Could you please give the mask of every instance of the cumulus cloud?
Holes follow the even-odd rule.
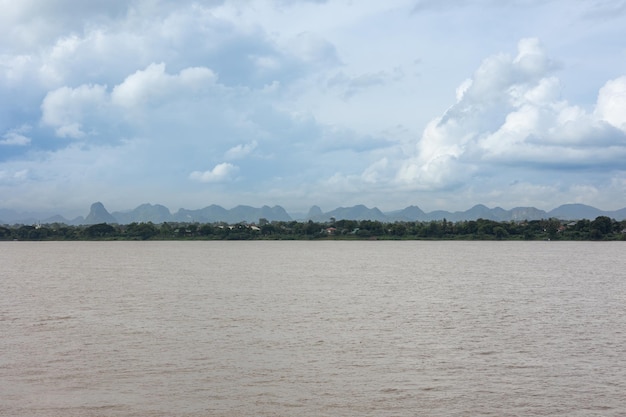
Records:
[[[159,126],[159,121],[164,118],[159,109],[179,103],[187,103],[187,108],[177,108],[167,113],[169,120],[182,123],[202,107],[202,101],[212,97],[210,91],[216,84],[216,76],[210,69],[202,67],[184,68],[175,74],[167,73],[163,63],[150,65],[127,76],[123,81],[109,89],[106,85],[94,84],[84,84],[74,88],[67,86],[60,87],[47,93],[41,104],[42,115],[41,119],[42,125],[53,128],[57,137],[84,140],[97,137],[105,141],[114,142],[122,139],[116,129],[125,123],[126,135],[141,134],[141,130],[146,128],[146,121],[152,119],[155,126]],[[198,119],[190,127],[207,122],[202,119]],[[219,101],[223,95],[214,99]]]
[[[238,172],[239,168],[233,164],[227,163],[222,163],[215,166],[212,170],[202,171],[195,171],[190,174],[189,178],[193,180],[205,183],[213,183],[229,181],[233,179],[234,175]]]
[[[95,113],[107,103],[107,94],[105,86],[99,85],[83,85],[76,88],[62,87],[48,93],[44,99],[41,106],[42,112],[42,120],[43,124],[55,128],[56,135],[63,138],[81,139],[87,135],[83,128],[83,122]]]
[[[243,158],[249,155],[257,148],[258,144],[256,140],[246,144],[240,144],[231,148],[226,152],[225,157],[230,160]]]
[[[517,56],[502,54],[486,58],[471,78],[463,82],[457,90],[457,102],[442,115],[430,122],[424,131],[413,156],[405,161],[397,173],[396,180],[419,189],[433,189],[453,187],[467,182],[472,175],[498,175],[499,167],[521,165],[532,166],[536,168],[571,167],[593,167],[597,169],[610,169],[621,164],[626,156],[626,138],[624,132],[626,89],[626,78],[622,77],[608,82],[600,91],[595,112],[590,113],[577,106],[571,105],[561,97],[561,83],[553,73],[558,67],[545,53],[536,39],[524,39],[519,42]]]
[[[366,183],[376,184],[381,182],[387,175],[387,171],[389,166],[388,158],[384,157],[377,161],[372,164],[365,169],[361,175],[362,180]]]
[[[625,132],[626,132],[626,75],[609,81],[600,89],[595,111],[595,115],[600,119]]]
[[[209,87],[213,86],[216,80],[216,76],[210,69],[199,67],[185,68],[176,75],[172,75],[165,73],[165,63],[156,64],[152,63],[144,70],[140,70],[129,76],[112,90],[111,97],[113,103],[123,107],[134,107],[156,103],[160,103],[174,96],[200,95],[206,92]]]
[[[28,48],[37,46],[43,41],[56,38],[72,31],[80,31],[86,20],[96,19],[101,21],[122,15],[132,4],[126,0],[95,1],[86,3],[69,0],[52,0],[43,2],[31,1],[24,1],[16,2],[9,0],[1,0],[0,2],[3,12],[0,16],[0,22],[10,36],[4,37],[5,41],[0,41],[0,45],[11,38],[9,44],[11,48]]]
[[[32,129],[29,125],[25,125],[18,128],[12,129],[5,133],[0,141],[0,145],[9,146],[26,146],[31,143],[31,139],[24,135]]]

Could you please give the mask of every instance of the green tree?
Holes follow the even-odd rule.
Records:
[[[12,238],[12,234],[11,230],[5,227],[0,226],[0,239],[8,239]]]
[[[207,237],[213,235],[214,233],[214,227],[210,224],[203,224],[198,228],[197,233],[201,236]]]
[[[407,228],[405,224],[400,222],[396,222],[392,224],[390,228],[390,233],[394,236],[404,237],[407,233]]]
[[[142,240],[147,240],[157,235],[159,232],[155,226],[152,222],[142,223],[138,223],[134,222],[126,226],[126,233],[129,237],[137,239],[138,238]]]
[[[548,235],[549,239],[553,240],[557,238],[557,234],[561,225],[561,223],[558,219],[552,218],[549,219],[545,221],[544,222],[544,229],[545,231]]]
[[[599,216],[594,220],[590,223],[591,232],[595,238],[601,238],[606,235],[611,233],[613,228],[612,221],[609,217],[605,216]]]
[[[496,223],[489,220],[480,218],[476,220],[477,224],[477,230],[479,235],[482,235],[482,237],[493,236],[494,234],[494,229],[495,225],[493,224]]]
[[[84,230],[85,235],[90,238],[99,238],[113,236],[117,231],[114,227],[106,223],[102,223],[89,226]]]
[[[173,236],[173,231],[172,227],[169,223],[165,222],[160,225],[159,230],[159,235],[163,238],[169,238]]]
[[[507,238],[509,235],[505,228],[501,226],[497,226],[493,228],[493,232],[496,238],[496,239],[501,240]]]

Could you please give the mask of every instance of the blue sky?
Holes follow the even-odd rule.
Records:
[[[480,203],[493,207],[533,206],[548,210],[565,203],[585,203],[607,210],[626,207],[626,0],[385,0],[210,0],[202,1],[128,0],[0,0],[0,98],[0,208],[85,215],[91,202],[102,201],[109,210],[124,210],[148,202],[193,209],[218,204],[228,208],[238,205],[281,205],[289,211],[305,211],[315,203],[325,210],[361,203],[388,211],[416,204],[425,210],[463,210]]]

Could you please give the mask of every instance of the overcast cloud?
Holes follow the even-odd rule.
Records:
[[[362,203],[388,210],[418,205],[425,210],[463,210],[479,203],[506,208],[533,206],[548,210],[565,203],[586,203],[609,211],[626,205],[626,1],[534,1],[326,0],[121,1],[39,0],[19,1],[1,0],[0,65],[0,208],[84,215],[93,201],[102,201],[109,210],[129,209],[148,202],[193,209],[215,204],[281,205],[289,211],[305,211],[315,203],[325,210]]]

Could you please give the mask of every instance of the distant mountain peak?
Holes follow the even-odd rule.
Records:
[[[91,205],[89,213],[85,219],[85,224],[113,223],[117,223],[117,220],[109,213],[101,202],[96,202]]]
[[[606,215],[606,213],[594,207],[582,204],[576,203],[571,203],[562,205],[552,210],[547,214],[552,217],[568,220],[575,220],[583,218],[592,219],[602,215]]]
[[[307,219],[313,219],[323,215],[324,214],[320,207],[316,205],[313,205],[309,210],[307,215]]]
[[[92,204],[86,218],[78,217],[68,221],[58,215],[31,213],[22,213],[0,207],[0,224],[64,223],[73,225],[107,223],[129,224],[135,222],[151,222],[157,224],[167,222],[187,222],[210,223],[219,222],[236,223],[243,222],[254,223],[263,218],[270,221],[289,221],[293,220],[283,207],[276,205],[272,207],[265,205],[260,208],[244,205],[229,209],[213,204],[202,209],[190,210],[181,208],[174,214],[167,207],[157,204],[144,203],[132,210],[110,213],[100,201]],[[548,212],[532,207],[516,207],[507,211],[500,207],[490,208],[482,204],[478,204],[467,210],[453,212],[438,210],[425,213],[418,206],[412,205],[398,211],[386,212],[360,204],[350,207],[340,207],[324,213],[318,205],[311,206],[306,219],[316,221],[327,221],[333,218],[337,220],[375,220],[383,222],[395,222],[418,221],[422,222],[447,220],[453,222],[481,219],[497,221],[527,221],[553,218],[564,220],[594,219],[601,215],[620,221],[626,219],[626,208],[610,211],[604,211],[594,207],[578,203],[567,203]]]

